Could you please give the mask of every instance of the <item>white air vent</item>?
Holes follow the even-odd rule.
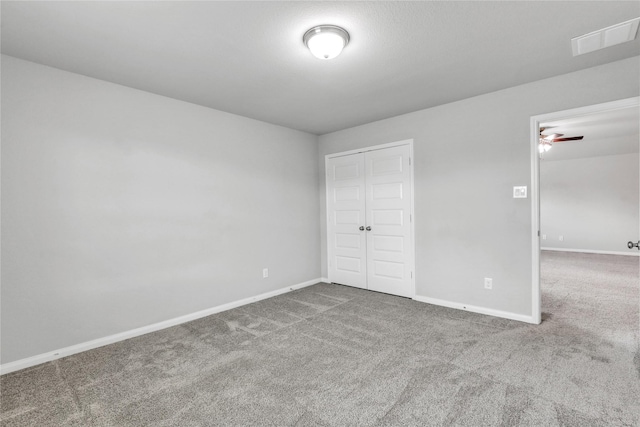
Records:
[[[571,39],[572,44],[573,56],[575,56],[634,40],[637,34],[640,18],[637,18],[621,23],[596,31]]]

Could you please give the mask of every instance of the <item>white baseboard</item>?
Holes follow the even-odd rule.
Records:
[[[328,278],[324,277],[323,277],[319,279],[321,280],[320,281],[324,283],[331,283]]]
[[[640,256],[640,251],[635,250],[635,252],[631,251],[604,251],[596,250],[580,249],[558,248],[540,247],[541,250],[551,251],[568,252],[588,253],[599,254],[612,255],[635,256]]]
[[[539,322],[534,321],[533,317],[510,312],[502,311],[483,307],[475,306],[433,298],[416,295],[413,299],[417,301],[466,311],[502,318],[524,322],[533,324],[537,324]]]
[[[160,322],[109,336],[89,341],[49,352],[0,365],[0,375],[2,375],[37,365],[96,348],[142,335],[174,326],[238,307],[313,285],[325,279],[318,278],[301,283],[251,297],[214,307]]]

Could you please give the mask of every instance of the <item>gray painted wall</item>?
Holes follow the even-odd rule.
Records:
[[[3,56],[2,74],[2,364],[136,328],[320,277],[317,137],[316,136]],[[269,267],[270,278],[262,279],[262,267]]]
[[[639,162],[638,153],[553,161],[541,161],[540,170],[540,202],[541,234],[546,234],[546,240],[541,240],[541,246],[549,248],[565,248],[590,251],[609,251],[629,253],[626,243],[639,237]],[[558,241],[561,234],[565,240]]]
[[[359,148],[411,138],[415,140],[416,295],[531,316],[532,281],[531,252],[531,199],[512,199],[512,186],[531,185],[530,148],[530,116],[637,96],[639,92],[639,56],[629,59],[512,88],[324,135],[319,138],[320,168],[324,171],[324,155]],[[322,273],[326,277],[326,218],[324,182],[321,178]],[[483,277],[493,277],[493,291],[483,289]]]

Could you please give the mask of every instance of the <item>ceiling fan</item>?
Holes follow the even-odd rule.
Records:
[[[538,147],[541,154],[548,151],[552,148],[552,144],[562,142],[582,140],[585,136],[581,136],[562,138],[565,134],[552,133],[554,134],[543,135],[544,131],[553,128],[551,127],[541,127],[540,130],[539,146]]]

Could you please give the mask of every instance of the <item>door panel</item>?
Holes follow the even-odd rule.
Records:
[[[378,251],[396,252],[400,253],[404,251],[404,238],[399,236],[389,236],[373,235],[372,240],[373,238],[373,250]]]
[[[359,230],[359,226],[365,226],[365,196],[364,157],[358,154],[330,159],[327,162],[327,192],[328,224],[327,230],[328,236],[328,273],[330,281],[366,289],[366,236],[364,231]]]
[[[408,297],[413,297],[412,281],[411,226],[410,220],[411,200],[410,146],[406,145],[387,149],[365,152],[366,174],[366,212],[367,224],[372,228],[367,233],[367,289]]]
[[[410,218],[411,202],[410,146],[407,145],[327,159],[328,259],[329,280],[338,283],[413,298],[412,271],[413,261]]]
[[[372,225],[379,226],[402,226],[404,222],[405,211],[402,209],[389,210],[387,209],[378,209],[380,210],[371,209],[369,217],[371,218],[371,221],[367,221]]]
[[[377,184],[372,186],[372,197],[374,200],[389,199],[396,199],[402,197],[402,192],[403,188],[402,183],[392,183],[390,184]]]

